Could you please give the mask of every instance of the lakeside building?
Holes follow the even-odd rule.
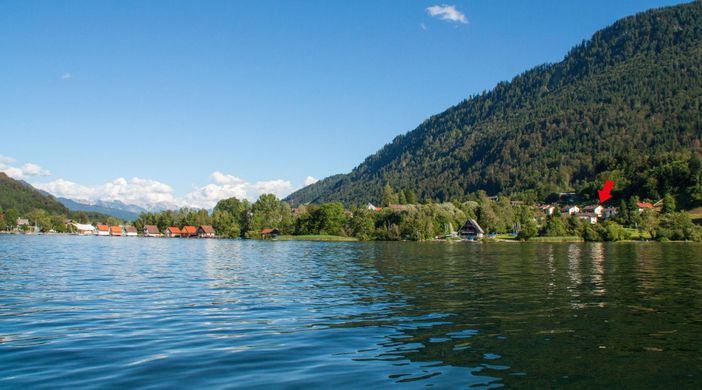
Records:
[[[591,224],[597,224],[598,222],[598,215],[594,213],[588,213],[584,212],[582,213],[577,213],[576,216],[577,218],[588,221]]]
[[[181,236],[189,238],[190,237],[197,237],[197,229],[195,226],[191,226],[187,225],[189,226],[184,226],[181,230]]]
[[[156,225],[144,225],[143,230],[143,235],[146,237],[161,237],[162,235]]]
[[[96,228],[92,225],[90,224],[72,223],[72,226],[75,227],[77,234],[82,235],[95,235],[96,233]]]
[[[589,206],[584,206],[582,210],[583,213],[588,213],[595,214],[599,217],[601,217],[604,209],[604,207],[600,205],[587,205]]]
[[[460,228],[458,233],[461,238],[470,240],[482,238],[484,236],[484,232],[478,223],[478,222],[473,219],[468,219],[464,225]]]
[[[29,220],[24,218],[17,218],[16,223],[17,228],[21,228],[23,226],[29,226]]]
[[[268,229],[263,229],[261,230],[261,234],[262,238],[273,238],[277,237],[280,233],[279,229],[275,228],[266,228]]]
[[[177,237],[181,237],[181,235],[182,233],[180,228],[176,227],[168,227],[165,232],[165,236],[171,238]]]
[[[214,229],[211,225],[201,225],[199,228],[198,226],[197,235],[200,238],[214,238],[216,237],[216,233]]]
[[[556,209],[556,207],[552,205],[548,204],[544,205],[542,205],[538,206],[538,209],[543,213],[549,216],[553,215]]]
[[[370,211],[373,211],[378,212],[382,210],[382,208],[376,206],[371,203],[369,203],[366,205],[366,209]]]
[[[118,226],[111,226],[110,229],[110,236],[121,236],[123,235],[123,231],[122,227]]]
[[[125,235],[129,237],[134,237],[138,236],[138,232],[136,228],[133,226],[126,226],[124,230],[125,230]]]
[[[96,225],[97,235],[100,236],[109,236],[110,234],[109,227],[106,225],[102,224],[98,224]]]
[[[567,216],[576,214],[580,212],[580,208],[577,206],[572,206],[568,205],[570,206],[565,206],[561,208],[561,214]]]
[[[646,210],[652,210],[654,209],[654,205],[652,203],[648,202],[638,202],[637,205],[638,212],[641,213]]]

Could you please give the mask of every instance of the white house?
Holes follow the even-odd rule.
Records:
[[[595,214],[599,217],[603,215],[602,214],[604,207],[600,205],[587,205],[589,206],[585,206],[582,210],[583,213],[590,213]]]
[[[561,213],[565,215],[571,215],[576,214],[580,212],[580,208],[576,206],[566,206],[562,208],[561,209]]]
[[[596,214],[592,213],[580,213],[576,214],[577,218],[586,220],[591,224],[597,224],[598,222],[598,217]]]
[[[96,229],[93,225],[89,224],[74,223],[72,224],[76,229],[77,233],[80,235],[92,235],[96,234]]]
[[[100,236],[108,236],[110,235],[110,231],[108,226],[103,224],[98,224],[96,225],[97,231],[97,235]]]
[[[549,216],[552,215],[555,211],[555,206],[548,204],[546,205],[542,205],[538,207],[541,212]]]
[[[124,230],[126,231],[126,233],[125,235],[129,237],[134,237],[138,236],[138,232],[136,228],[133,226],[126,226]]]

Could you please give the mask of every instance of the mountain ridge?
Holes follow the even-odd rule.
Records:
[[[136,220],[141,212],[146,212],[146,210],[137,206],[124,204],[123,202],[104,202],[100,201],[96,202],[90,202],[71,199],[62,197],[58,197],[57,200],[71,211],[79,211],[94,212],[114,217],[122,220],[131,221]]]
[[[648,11],[624,18],[593,34],[592,38],[577,45],[558,63],[540,65],[518,75],[509,82],[500,82],[492,90],[471,97],[424,121],[414,130],[398,136],[347,174],[334,175],[295,192],[285,199],[292,204],[333,201],[355,204],[379,201],[385,183],[397,189],[412,189],[421,199],[450,200],[481,190],[492,194],[531,191],[541,198],[552,192],[571,190],[587,193],[606,177],[618,178],[617,191],[649,197],[661,196],[667,189],[692,202],[697,195],[696,183],[683,183],[680,188],[644,182],[648,180],[661,180],[661,172],[649,172],[639,178],[635,172],[683,159],[696,159],[699,154],[702,90],[702,2],[694,3]]]
[[[18,212],[23,214],[31,211],[34,209],[42,209],[48,212],[58,214],[68,214],[68,209],[59,202],[52,196],[47,196],[29,184],[21,180],[15,180],[3,172],[0,172],[0,206],[3,210],[14,209]]]

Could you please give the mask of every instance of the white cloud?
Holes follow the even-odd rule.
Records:
[[[430,16],[438,17],[441,20],[452,22],[458,22],[466,24],[468,23],[468,20],[464,14],[456,9],[454,5],[435,5],[427,8],[426,10]]]
[[[25,163],[21,168],[24,175],[29,176],[49,176],[50,172],[36,164],[30,163]]]
[[[66,80],[72,78],[72,74],[69,72],[65,72],[60,76],[61,80]]]
[[[20,166],[9,165],[16,162],[15,158],[0,155],[0,172],[3,172],[14,179],[23,180],[33,177],[42,176],[49,176],[51,172],[34,163],[26,163]]]
[[[47,183],[32,183],[36,187],[57,196],[77,200],[93,202],[100,200],[105,201],[120,201],[127,204],[131,204],[150,209],[167,206],[173,206],[177,204],[177,200],[173,194],[173,189],[169,185],[153,180],[135,177],[131,179],[119,178],[101,185],[89,186],[83,185],[62,179],[58,179]]]
[[[254,201],[262,194],[269,193],[273,193],[281,199],[296,189],[290,181],[280,179],[265,181],[249,182],[239,177],[216,171],[209,176],[213,183],[195,189],[184,196],[184,203],[191,207],[208,208],[212,208],[219,200],[232,197]]]
[[[319,181],[318,179],[312,176],[307,176],[303,182],[304,186],[308,186],[315,183]]]
[[[33,186],[57,196],[90,203],[101,201],[120,201],[126,204],[136,205],[149,210],[174,209],[181,207],[203,208],[210,209],[220,200],[232,197],[254,201],[262,194],[271,193],[281,198],[300,188],[318,182],[316,178],[307,175],[302,185],[296,186],[287,180],[279,179],[251,182],[233,175],[215,171],[209,177],[209,183],[201,187],[196,187],[182,197],[176,196],[173,188],[168,184],[154,180],[135,177],[128,179],[121,177],[105,183],[94,185],[85,185],[60,178],[46,182],[32,182]],[[14,158],[0,155],[0,172],[4,172],[10,177],[23,180],[51,175],[49,171],[34,163],[26,163],[19,166]]]
[[[0,164],[7,164],[14,163],[16,160],[14,158],[6,156],[0,155]]]
[[[189,207],[210,209],[214,207],[218,201],[232,197],[254,201],[262,194],[271,193],[281,198],[302,187],[317,182],[316,178],[309,176],[304,180],[304,186],[294,186],[290,181],[281,179],[250,182],[236,176],[216,171],[209,176],[211,182],[201,187],[196,187],[190,192],[181,197],[176,197],[172,187],[159,181],[135,177],[130,179],[121,178],[102,184],[90,186],[83,185],[63,179],[59,179],[44,183],[32,183],[35,187],[48,192],[56,196],[92,203],[99,201],[118,201],[139,206],[149,210],[157,210],[167,208]]]

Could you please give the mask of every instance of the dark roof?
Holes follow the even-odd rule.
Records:
[[[153,225],[145,225],[144,227],[148,234],[160,234],[160,232],[157,226]]]
[[[280,231],[276,228],[266,228],[268,229],[263,229],[261,232],[261,234],[270,234],[277,233]]]
[[[138,230],[134,227],[132,226],[129,226],[125,227],[125,228],[128,233],[136,233],[137,231]]]
[[[462,226],[460,230],[463,231],[468,230],[475,231],[476,234],[484,234],[483,230],[477,222],[473,219],[468,219],[464,225]]]
[[[204,233],[209,234],[215,234],[215,231],[211,225],[203,225],[198,228],[204,232]]]

